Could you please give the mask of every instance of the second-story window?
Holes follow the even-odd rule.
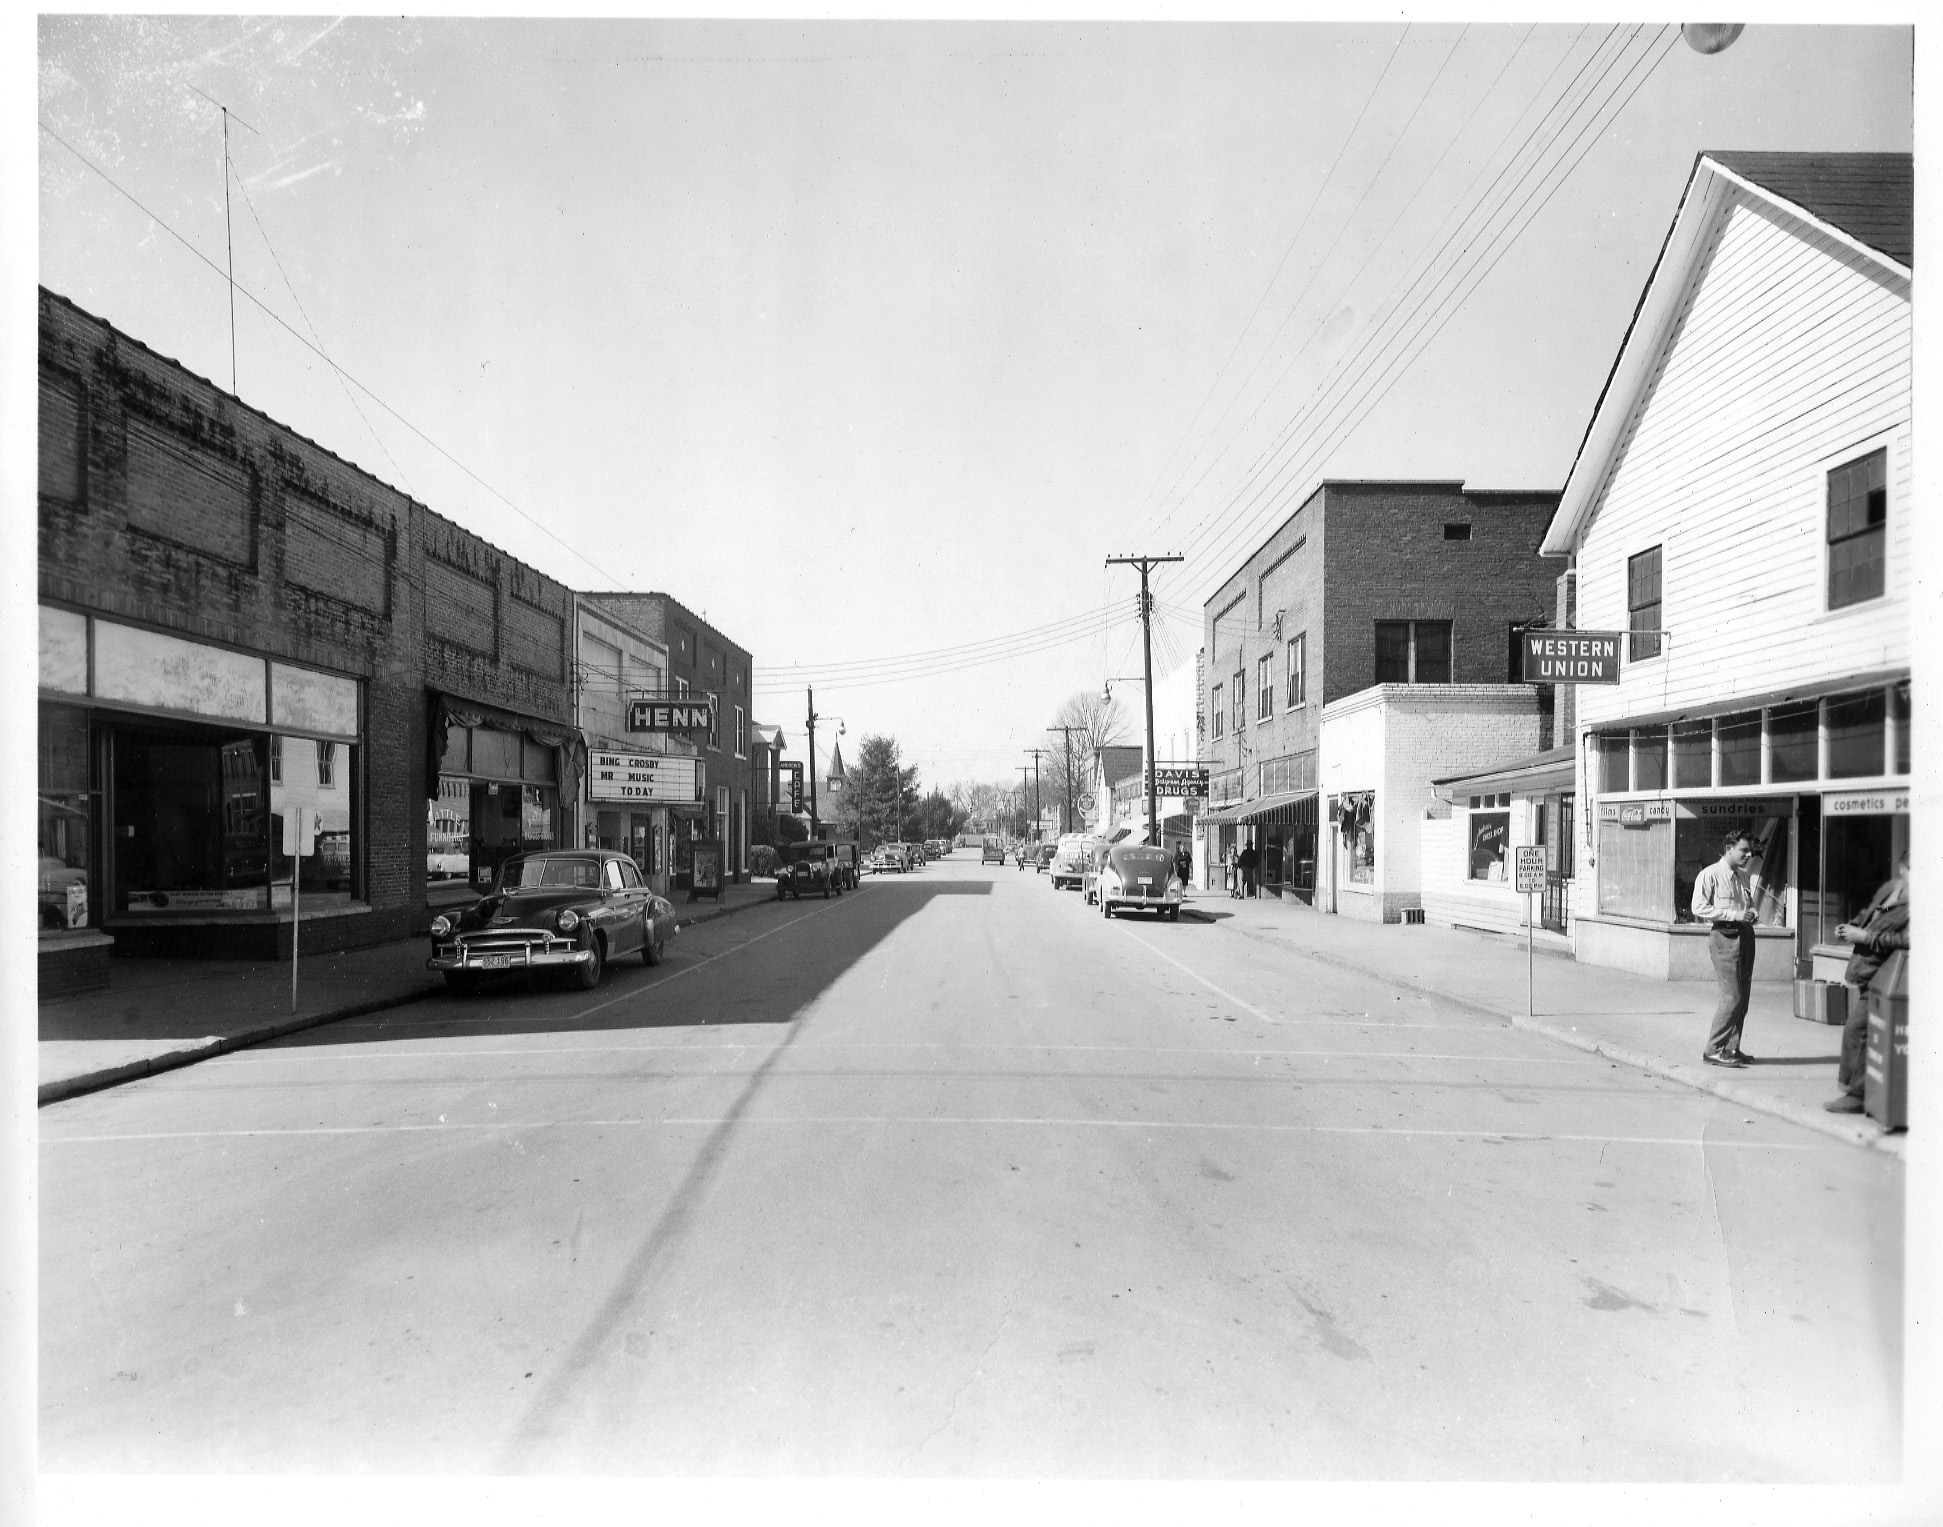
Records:
[[[282,768],[282,737],[273,733],[269,739],[269,770],[271,783],[280,785],[283,781]]]
[[[1246,689],[1245,670],[1238,670],[1233,679],[1233,687],[1231,720],[1234,731],[1239,735],[1243,729],[1246,721]]]
[[[1287,643],[1288,678],[1288,708],[1293,709],[1306,705],[1306,632],[1298,634]]]
[[[749,742],[745,709],[738,705],[735,709],[735,735],[737,756],[746,756],[749,751]]]
[[[1213,737],[1220,740],[1225,734],[1225,708],[1224,685],[1215,684],[1212,690]]]
[[[1662,642],[1662,547],[1655,546],[1628,559],[1628,577],[1629,659],[1638,660],[1660,656]]]
[[[1265,653],[1258,661],[1257,688],[1257,721],[1269,719],[1273,712],[1272,656]]]
[[[1886,549],[1886,450],[1878,449],[1827,474],[1828,608],[1835,609],[1881,596],[1885,587]]]
[[[320,788],[334,788],[335,743],[320,740],[316,742],[317,781]]]
[[[1452,682],[1452,622],[1444,621],[1379,621],[1375,623],[1375,683],[1447,684]]]

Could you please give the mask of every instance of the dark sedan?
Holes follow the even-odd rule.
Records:
[[[648,966],[659,964],[675,928],[673,908],[647,885],[632,858],[621,852],[588,850],[531,853],[506,860],[487,895],[458,913],[440,915],[431,924],[433,952],[426,967],[441,972],[449,989],[465,994],[487,975],[554,970],[571,971],[582,989],[597,987],[609,960],[638,952]]]

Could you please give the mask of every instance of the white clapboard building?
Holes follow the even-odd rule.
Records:
[[[1833,929],[1885,880],[1908,835],[1912,567],[1911,398],[1912,161],[1910,155],[1716,152],[1700,154],[1582,444],[1542,550],[1572,559],[1578,628],[1626,632],[1621,683],[1576,689],[1577,872],[1572,932],[1579,960],[1674,978],[1707,978],[1706,931],[1689,913],[1693,880],[1731,826],[1751,827],[1761,846],[1757,979],[1782,979],[1840,960]]]

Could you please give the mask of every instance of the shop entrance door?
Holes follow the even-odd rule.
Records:
[[[628,850],[644,880],[651,882],[653,874],[653,862],[650,850],[650,817],[644,813],[635,813],[630,815]]]
[[[1575,796],[1567,793],[1542,802],[1536,820],[1542,837],[1547,820],[1555,809],[1557,827],[1556,836],[1548,850],[1546,886],[1541,905],[1541,925],[1562,934],[1567,931],[1570,892],[1573,875]]]
[[[501,863],[520,852],[522,845],[522,793],[519,784],[476,782],[471,785],[471,876],[475,889],[482,890],[494,879]]]

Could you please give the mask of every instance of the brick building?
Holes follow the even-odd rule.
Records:
[[[289,953],[294,920],[281,820],[301,805],[318,813],[322,831],[298,883],[305,949],[348,947],[405,935],[424,925],[428,870],[471,880],[513,844],[554,840],[560,787],[576,770],[564,641],[571,597],[565,589],[45,289],[39,303],[39,815],[42,992],[104,982],[107,950],[258,957]]]
[[[1536,551],[1559,499],[1555,491],[1477,491],[1449,481],[1323,481],[1205,603],[1203,634],[1204,727],[1202,760],[1211,773],[1203,855],[1215,863],[1250,839],[1259,849],[1264,890],[1313,903],[1320,880],[1361,887],[1375,867],[1370,844],[1341,839],[1341,801],[1332,820],[1321,787],[1324,708],[1374,686],[1504,686],[1515,678],[1519,630],[1549,622],[1557,595],[1555,566],[1541,561]],[[1551,695],[1518,687],[1504,701],[1537,717],[1537,745],[1547,741]],[[1350,787],[1351,811],[1373,811],[1373,783]],[[1450,773],[1450,767],[1433,767],[1423,781]],[[1392,692],[1384,714],[1405,703]],[[1399,883],[1388,894],[1409,895]]]
[[[667,649],[670,690],[678,694],[712,694],[717,698],[715,734],[696,740],[703,766],[708,814],[697,821],[678,816],[674,822],[673,865],[676,885],[687,886],[692,844],[699,835],[723,844],[723,871],[741,880],[748,875],[749,825],[755,790],[750,727],[752,656],[668,594],[617,591],[586,593],[583,598],[614,611],[617,616]]]

